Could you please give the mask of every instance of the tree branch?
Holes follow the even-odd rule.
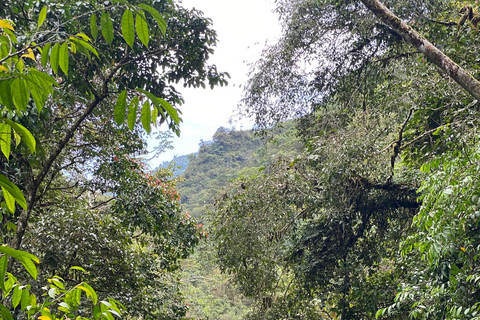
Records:
[[[411,44],[427,57],[430,61],[441,69],[474,97],[478,100],[480,100],[480,82],[467,72],[431,43],[411,28],[404,22],[396,16],[385,6],[379,0],[360,0],[363,4],[383,22],[400,35],[406,42]]]

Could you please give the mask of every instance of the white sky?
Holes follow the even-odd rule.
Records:
[[[219,41],[214,54],[208,62],[217,65],[218,70],[228,72],[231,77],[228,87],[217,87],[211,90],[207,85],[207,89],[201,89],[179,88],[185,98],[185,104],[181,107],[183,122],[181,126],[181,137],[173,139],[174,150],[170,150],[150,162],[153,168],[164,161],[169,161],[176,155],[184,155],[197,151],[201,139],[209,141],[219,126],[230,127],[229,120],[241,98],[242,92],[241,86],[246,82],[249,68],[247,63],[256,61],[267,40],[269,44],[274,44],[281,30],[276,16],[273,12],[274,6],[274,0],[181,0],[181,5],[187,8],[195,8],[204,12],[205,17],[213,19],[213,28],[217,33]]]

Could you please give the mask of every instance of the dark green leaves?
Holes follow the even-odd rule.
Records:
[[[121,23],[122,34],[127,44],[132,48],[133,48],[134,40],[135,37],[134,22],[133,14],[131,10],[127,9],[124,13],[122,17],[122,25]]]
[[[50,63],[51,67],[54,72],[54,73],[58,74],[59,58],[59,51],[60,47],[59,43],[57,43],[52,47],[50,55]]]
[[[68,47],[68,43],[66,42],[64,43],[63,43],[59,50],[59,65],[61,69],[66,75],[68,74],[69,58]]]
[[[132,100],[132,101],[129,106],[128,117],[128,126],[130,130],[133,130],[134,127],[136,122],[136,114],[139,100],[138,97],[134,97]]]
[[[90,18],[90,28],[91,34],[93,39],[95,39],[99,36],[98,35],[97,18],[95,14],[93,14]]]
[[[119,125],[123,123],[125,119],[126,111],[126,101],[127,93],[125,89],[118,97],[114,112],[114,118],[117,124]]]
[[[165,35],[166,31],[167,24],[163,17],[158,11],[151,7],[147,5],[142,3],[137,6],[139,7],[150,13],[153,16],[157,23],[162,33]]]
[[[149,134],[151,131],[151,113],[150,104],[148,100],[146,100],[142,108],[141,115],[141,121],[144,128]]]
[[[111,19],[110,15],[107,11],[103,11],[101,17],[101,28],[102,34],[107,43],[110,44],[113,42],[114,36],[114,32],[113,23]]]
[[[27,95],[27,93],[24,80],[20,78],[17,78],[12,81],[11,87],[13,99],[14,104],[17,109],[21,111],[26,111],[27,103],[28,103],[29,95]]]

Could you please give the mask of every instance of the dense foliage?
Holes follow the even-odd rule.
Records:
[[[219,195],[212,210],[212,232],[222,270],[231,275],[243,294],[256,301],[248,319],[371,319],[377,317],[393,319],[478,319],[480,285],[477,259],[480,253],[478,201],[478,101],[432,63],[396,31],[377,18],[363,3],[376,1],[299,1],[276,1],[284,33],[277,44],[265,50],[262,58],[255,66],[247,86],[241,112],[254,119],[259,130],[267,129],[284,119],[295,116],[305,147],[304,151],[288,159],[281,159],[254,175],[234,182]],[[386,5],[405,22],[420,33],[462,67],[478,78],[478,8],[475,1],[385,1]]]
[[[19,318],[49,319],[83,317],[111,319],[123,309],[128,317],[148,319],[182,319],[187,309],[179,291],[179,281],[173,272],[178,269],[180,259],[187,257],[202,236],[195,223],[180,207],[176,181],[167,170],[150,171],[141,157],[146,154],[146,134],[164,122],[173,133],[179,134],[180,112],[177,108],[184,101],[174,85],[180,81],[195,87],[223,85],[228,75],[217,71],[215,66],[206,64],[216,42],[216,34],[210,27],[211,23],[200,11],[184,9],[170,1],[112,2],[5,1],[0,4],[0,137],[1,233],[3,245],[1,249],[0,286],[2,290],[1,316],[10,320],[16,308]],[[41,298],[46,284],[48,296]],[[19,260],[24,268],[14,263]],[[87,304],[86,296],[94,305]]]

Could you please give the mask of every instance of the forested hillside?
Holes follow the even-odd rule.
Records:
[[[283,126],[265,136],[257,135],[251,130],[239,131],[232,129],[228,130],[222,127],[217,130],[211,141],[202,142],[197,154],[188,155],[189,164],[184,173],[178,187],[182,205],[192,216],[196,217],[202,228],[208,229],[208,212],[216,196],[229,182],[239,178],[254,175],[280,158],[292,160],[301,149],[302,145],[297,137],[293,122],[285,122]],[[251,299],[246,299],[230,281],[229,277],[222,274],[216,262],[217,260],[212,242],[206,237],[197,249],[195,254],[183,263],[183,291],[189,307],[187,315],[197,320],[208,319],[240,320],[248,313],[251,303]]]
[[[183,175],[184,181],[179,184],[182,206],[186,209],[196,218],[200,218],[208,205],[213,203],[215,196],[228,182],[241,176],[245,177],[257,173],[261,169],[282,157],[293,159],[302,146],[299,140],[295,135],[295,130],[293,122],[287,122],[268,136],[257,135],[251,130],[239,131],[232,129],[218,128],[211,141],[202,142],[197,154],[188,155],[189,163]]]
[[[480,6],[476,0],[398,0],[277,0],[274,6],[283,30],[276,43],[265,48],[260,59],[252,65],[237,114],[254,121],[254,132],[219,128],[211,141],[202,141],[198,153],[189,155],[186,170],[177,178],[168,167],[150,171],[144,160],[149,134],[165,129],[180,136],[183,98],[179,87],[207,88],[226,85],[229,75],[208,62],[218,39],[211,25],[212,21],[195,9],[186,9],[173,0],[87,1],[1,1],[0,6],[0,290],[0,319],[111,320],[121,317],[136,320],[235,320],[480,319],[480,58]],[[170,145],[165,138],[155,152]]]
[[[242,294],[254,301],[246,319],[480,319],[480,280],[479,147],[478,143],[480,82],[478,52],[480,45],[477,25],[479,13],[477,1],[385,1],[386,6],[377,0],[347,1],[300,1],[276,1],[284,32],[278,43],[265,49],[263,56],[253,67],[240,112],[255,121],[257,130],[269,129],[283,119],[295,117],[306,148],[292,161],[278,161],[256,175],[243,177],[233,182],[216,197],[210,216],[212,240],[216,248],[221,270],[230,276]]]

